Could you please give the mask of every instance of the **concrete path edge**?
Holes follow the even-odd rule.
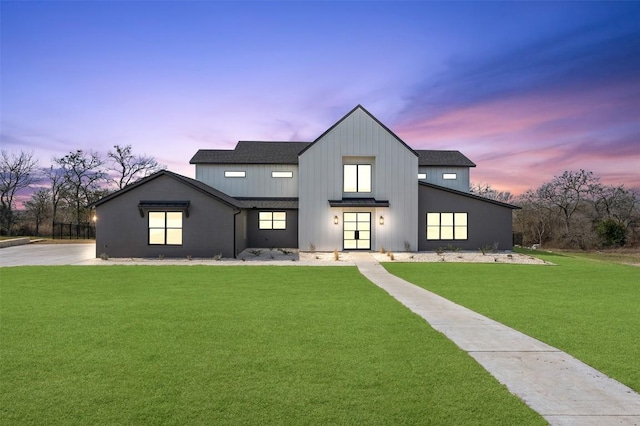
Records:
[[[640,395],[631,389],[558,349],[537,340],[388,273],[369,253],[358,253],[354,258],[357,267],[364,276],[425,320],[435,329],[443,333],[459,347],[471,356],[511,392],[520,398],[530,407],[541,415],[552,425],[640,425]]]

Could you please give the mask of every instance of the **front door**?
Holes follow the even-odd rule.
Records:
[[[343,215],[343,235],[344,240],[343,245],[345,250],[357,249],[364,250],[371,250],[371,212],[345,212]]]

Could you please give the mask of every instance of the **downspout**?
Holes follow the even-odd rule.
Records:
[[[234,259],[237,258],[237,254],[236,233],[236,219],[237,215],[241,213],[242,210],[238,210],[234,212],[233,221],[233,235],[234,233],[233,242],[233,247]]]

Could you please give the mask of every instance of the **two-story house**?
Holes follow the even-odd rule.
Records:
[[[190,161],[196,168],[196,180],[162,170],[96,202],[97,218],[97,255],[104,253],[113,257],[139,257],[234,256],[246,248],[298,248],[302,250],[377,250],[381,248],[396,251],[432,250],[450,245],[468,250],[495,244],[501,249],[510,249],[512,245],[512,210],[517,207],[469,194],[469,170],[476,165],[458,151],[414,150],[361,106],[357,106],[312,142],[264,142],[242,141],[232,150],[199,150]]]

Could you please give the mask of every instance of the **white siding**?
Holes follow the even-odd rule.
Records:
[[[301,155],[299,161],[300,172],[299,183],[299,248],[307,251],[312,243],[318,251],[341,250],[343,245],[342,211],[368,211],[372,213],[371,246],[373,251],[383,246],[388,250],[402,251],[407,241],[411,250],[417,250],[418,179],[418,159],[411,151],[361,109],[357,108],[354,112]],[[377,200],[389,200],[389,208],[330,208],[328,201],[343,199],[343,187],[342,166],[344,156],[357,157],[375,157],[372,180],[372,193],[358,195],[363,198],[373,197]],[[333,216],[338,216],[340,224],[334,225]],[[384,225],[379,224],[380,215],[384,216]],[[349,197],[359,196],[350,193]]]
[[[461,167],[445,166],[441,167],[429,166],[419,166],[419,173],[426,173],[427,175],[426,182],[445,187],[465,192],[469,192],[470,185],[469,168],[467,167]],[[457,175],[457,179],[453,180],[447,180],[443,179],[443,173],[454,173]]]
[[[226,164],[220,165],[196,164],[196,179],[231,196],[244,197],[298,197],[298,165],[243,164]],[[246,171],[246,178],[224,178],[224,171]],[[272,178],[271,171],[293,171],[293,178]]]

